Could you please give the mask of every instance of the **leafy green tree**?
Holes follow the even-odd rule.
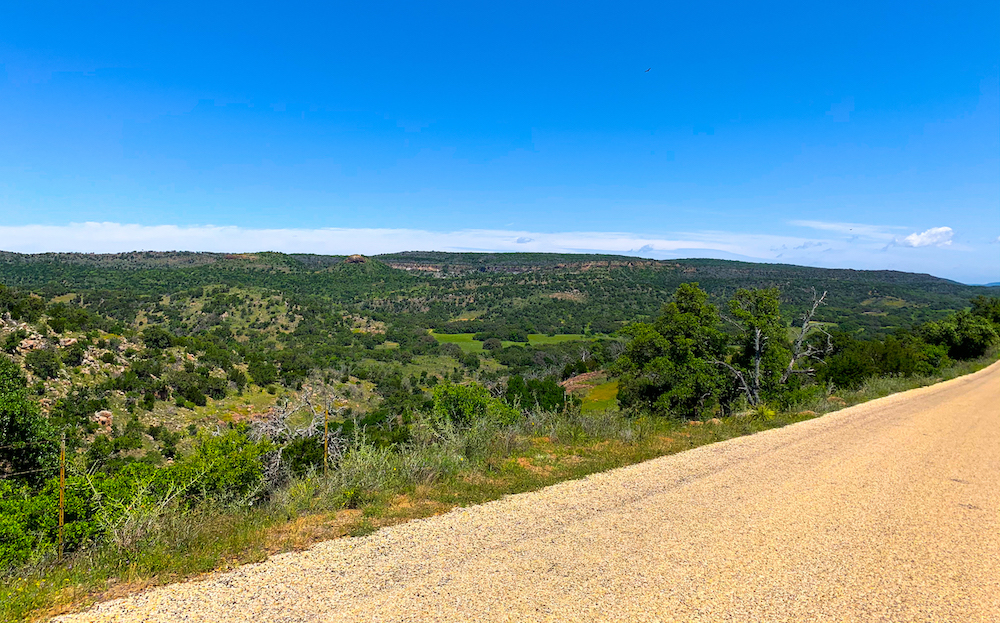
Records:
[[[980,295],[972,299],[972,314],[988,320],[1000,331],[1000,297],[988,297]]]
[[[276,367],[270,362],[260,359],[250,359],[248,366],[248,371],[250,376],[257,385],[263,387],[272,384],[277,378],[278,371]]]
[[[461,361],[464,366],[471,370],[477,370],[480,366],[480,360],[478,355],[473,352],[469,352],[462,357]]]
[[[494,337],[486,339],[483,343],[483,349],[489,351],[497,350],[502,348],[502,342],[498,339]]]
[[[18,329],[7,334],[2,349],[6,352],[12,354],[16,352],[21,342],[28,337],[28,332],[23,329]]]
[[[56,433],[41,415],[36,404],[28,400],[26,380],[17,364],[7,356],[0,355],[0,474],[22,474],[20,478],[30,483],[38,483],[48,474],[41,471],[57,466],[57,452]]]
[[[921,334],[928,343],[947,346],[949,357],[956,359],[970,359],[982,356],[990,347],[998,341],[997,327],[984,315],[976,314],[962,310],[939,322],[928,322],[922,327]]]
[[[626,328],[621,332],[631,338],[612,369],[619,375],[619,403],[624,408],[634,408],[681,417],[703,417],[714,412],[725,389],[725,378],[719,374],[714,362],[721,358],[724,348],[724,337],[718,330],[719,317],[717,309],[708,302],[707,294],[694,283],[679,285],[672,302],[665,305],[660,316],[653,324],[639,323]]]
[[[83,343],[77,342],[65,350],[63,354],[63,362],[69,366],[78,366],[82,364],[86,353],[86,345]]]
[[[726,368],[751,406],[757,406],[769,397],[778,397],[782,384],[783,373],[792,357],[787,345],[788,341],[785,325],[781,318],[779,306],[779,292],[777,288],[762,289],[739,289],[729,305],[729,310],[734,318],[729,320],[736,328],[737,353],[729,360],[721,359],[715,362]]]
[[[168,348],[172,345],[173,337],[168,331],[159,326],[152,325],[145,328],[142,332],[142,340],[147,348],[164,349]]]

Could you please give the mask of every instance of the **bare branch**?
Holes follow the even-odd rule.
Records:
[[[728,369],[741,386],[741,390],[745,395],[752,406],[756,406],[759,402],[759,395],[753,390],[742,372],[727,362],[719,360],[711,360],[710,363],[723,366]]]
[[[811,307],[804,315],[801,330],[794,344],[791,358],[780,379],[780,383],[784,384],[795,371],[795,365],[803,358],[814,358],[821,352],[825,354],[832,350],[832,339],[827,332],[823,331],[827,336],[827,348],[822,350],[808,345],[803,350],[803,345],[812,324],[814,316],[819,306],[823,304],[827,295],[827,291],[817,298],[815,290],[813,288],[813,303]]]

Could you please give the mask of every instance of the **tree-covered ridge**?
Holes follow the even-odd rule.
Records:
[[[698,281],[716,304],[725,302],[741,287],[780,288],[783,313],[796,315],[804,309],[813,288],[831,292],[818,320],[839,324],[842,329],[876,334],[925,322],[967,305],[968,299],[991,289],[963,285],[930,276],[890,271],[860,271],[712,260],[658,261],[611,255],[493,253],[487,254],[419,252],[384,255],[372,258],[270,253],[234,254],[137,252],[126,254],[0,254],[0,283],[32,290],[51,297],[67,293],[100,293],[87,301],[118,299],[114,309],[131,308],[124,318],[178,290],[217,285],[264,288],[296,296],[312,296],[374,314],[413,315],[418,323],[441,332],[610,333],[633,321],[653,317],[681,283]]]

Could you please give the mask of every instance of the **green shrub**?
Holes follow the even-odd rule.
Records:
[[[171,347],[173,340],[173,336],[163,328],[158,326],[147,326],[142,332],[141,337],[143,342],[147,348],[165,349]]]
[[[486,339],[483,343],[483,350],[489,351],[498,350],[502,348],[502,341],[494,337]]]
[[[523,409],[539,408],[545,410],[559,409],[564,408],[567,402],[573,403],[574,399],[566,394],[564,388],[557,383],[553,377],[548,377],[542,380],[536,379],[530,379],[526,381],[519,375],[514,375],[509,378],[505,395],[506,402],[512,406],[518,406]]]
[[[8,334],[5,339],[2,347],[5,352],[12,354],[16,352],[21,342],[28,337],[28,332],[23,329],[19,329]]]
[[[323,440],[318,437],[299,437],[284,445],[281,452],[281,460],[286,469],[294,476],[303,476],[311,470],[319,468],[323,465]]]
[[[0,473],[18,474],[17,478],[30,483],[40,483],[48,474],[44,470],[55,468],[57,464],[56,432],[51,425],[40,413],[36,404],[28,399],[27,384],[19,366],[6,355],[0,355]]]
[[[921,331],[925,340],[929,343],[948,347],[948,357],[961,360],[972,359],[982,356],[994,344],[998,342],[997,328],[988,316],[989,306],[981,305],[977,309],[980,313],[975,314],[967,311],[960,311],[939,322],[930,322],[923,326]]]
[[[258,386],[263,387],[267,386],[273,383],[277,380],[278,372],[276,367],[272,363],[262,360],[256,359],[250,361],[248,365],[248,371],[251,378]]]
[[[501,400],[491,396],[486,388],[476,383],[466,385],[442,384],[433,389],[433,413],[439,418],[446,420],[459,428],[472,426],[477,421],[485,421],[501,425],[509,425],[517,421],[520,416],[518,411]]]
[[[267,484],[264,479],[264,456],[275,448],[269,440],[255,441],[249,437],[247,429],[241,426],[216,436],[203,433],[199,439],[193,454],[167,469],[171,481],[184,485],[187,499],[191,501],[210,500],[224,504],[240,506],[254,503],[264,494]]]
[[[28,353],[25,357],[25,363],[30,370],[39,377],[46,379],[55,377],[63,365],[58,354],[54,349],[48,348],[42,348]]]
[[[63,362],[69,366],[80,366],[83,362],[86,351],[86,347],[83,343],[77,342],[64,351],[63,356]]]
[[[13,567],[55,551],[58,541],[59,478],[50,478],[39,491],[0,480],[0,569]],[[98,536],[100,529],[95,520],[95,508],[93,491],[85,478],[78,476],[67,476],[64,500],[64,550],[68,552],[74,551],[90,543]]]

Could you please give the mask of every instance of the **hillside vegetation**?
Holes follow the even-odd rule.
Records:
[[[323,516],[323,526],[376,527],[382,519],[414,516],[812,416],[846,402],[967,370],[994,357],[1000,326],[998,288],[971,287],[929,276],[886,271],[833,270],[709,260],[653,261],[619,256],[576,255],[403,253],[377,257],[139,252],[113,255],[0,253],[0,565],[3,617],[18,618],[47,605],[74,602],[59,581],[89,593],[130,573],[155,582],[300,543],[291,537],[275,547],[273,537],[304,517]],[[63,562],[59,561],[60,450],[65,447]],[[310,539],[344,533],[314,526]],[[695,434],[687,422],[709,423]],[[91,569],[83,580],[73,565]],[[39,583],[27,591],[24,577]]]

